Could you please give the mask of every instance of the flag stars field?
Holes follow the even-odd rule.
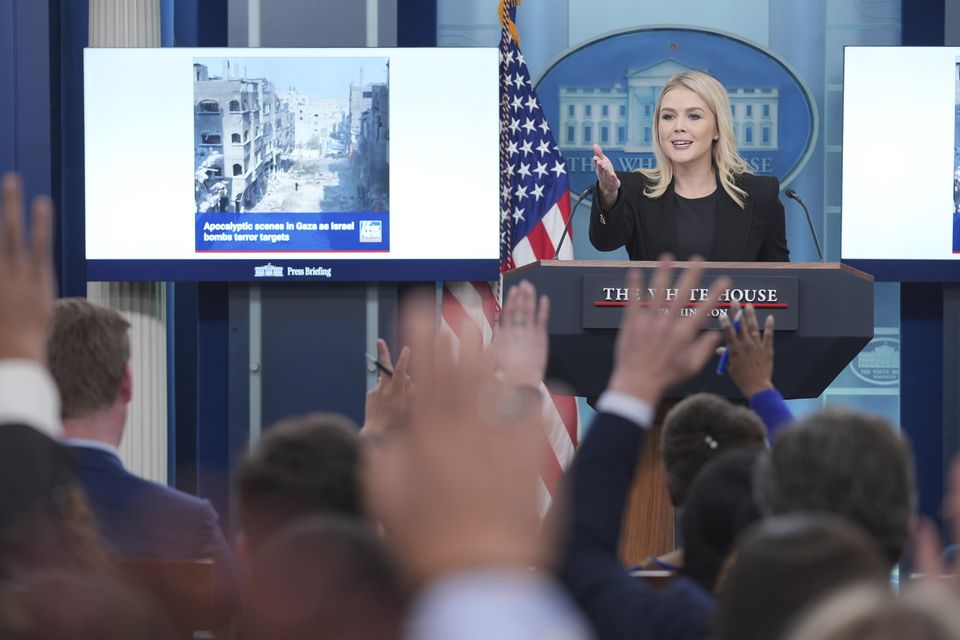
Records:
[[[504,271],[536,261],[554,258],[564,225],[570,214],[569,180],[563,161],[544,116],[518,43],[514,38],[517,0],[501,0],[500,83],[501,98],[500,109],[501,186],[500,193],[500,270]],[[578,414],[574,397],[551,395],[545,407],[549,414],[545,445],[549,452],[540,468],[545,510],[554,491],[556,481],[573,456],[578,436]],[[499,303],[499,283],[462,282],[444,284],[442,319],[445,326],[456,331],[450,323],[467,315],[473,319],[488,339],[492,335]],[[573,257],[572,242],[564,243],[561,257],[568,259]]]

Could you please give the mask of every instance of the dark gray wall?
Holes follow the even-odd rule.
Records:
[[[352,0],[348,2],[333,0],[261,0],[261,47],[347,47],[366,46],[366,0]],[[248,13],[248,0],[229,0],[229,41],[231,46],[246,46],[248,41],[249,18]],[[397,0],[378,0],[378,46],[397,46]]]

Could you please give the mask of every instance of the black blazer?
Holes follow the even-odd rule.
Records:
[[[672,183],[661,198],[652,199],[644,195],[645,177],[639,172],[617,173],[622,185],[617,200],[606,212],[600,207],[598,194],[593,200],[589,232],[591,243],[600,251],[613,251],[625,245],[631,260],[655,260],[664,252],[676,253],[676,228],[673,213],[675,199]],[[778,198],[779,182],[775,177],[741,174],[739,184],[748,194],[744,209],[740,208],[719,185],[717,195],[718,236],[712,255],[703,257],[708,261],[789,262],[785,231],[784,208]]]

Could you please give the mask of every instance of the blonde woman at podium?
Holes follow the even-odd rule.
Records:
[[[774,177],[753,175],[751,168],[737,152],[729,99],[723,86],[709,75],[693,70],[673,76],[663,87],[654,112],[656,131],[652,141],[657,167],[629,172],[616,172],[611,161],[596,144],[593,159],[598,180],[591,213],[589,237],[598,250],[611,251],[625,246],[631,260],[653,260],[667,252],[684,261],[697,254],[711,261],[789,261],[783,206],[779,199],[779,181]]]

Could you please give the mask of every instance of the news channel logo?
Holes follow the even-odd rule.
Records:
[[[797,73],[776,54],[756,44],[718,31],[673,27],[650,27],[609,33],[563,53],[549,65],[535,84],[538,97],[564,158],[572,190],[578,193],[595,182],[592,144],[600,144],[619,172],[655,167],[652,142],[656,132],[654,109],[662,86],[676,73],[691,70],[705,71],[724,85],[729,95],[738,150],[757,174],[776,176],[784,186],[796,176],[812,154],[817,138],[818,114],[812,94]]]
[[[360,243],[378,243],[382,242],[382,220],[360,220],[359,239]]]

